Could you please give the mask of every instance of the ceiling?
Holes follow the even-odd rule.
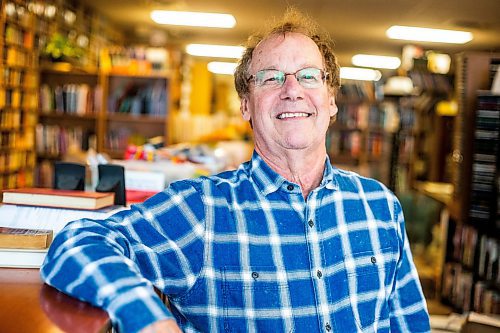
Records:
[[[292,5],[316,19],[330,34],[335,42],[336,50],[341,66],[350,66],[352,54],[361,53],[400,56],[402,47],[410,42],[389,40],[385,35],[386,29],[393,25],[406,25],[471,31],[474,35],[474,40],[464,45],[440,44],[433,43],[419,44],[426,50],[430,49],[454,54],[463,50],[478,51],[500,51],[500,0],[316,0],[124,0],[85,0],[86,3],[106,16],[114,23],[125,31],[127,36],[136,42],[149,42],[152,36],[163,42],[179,44],[196,43],[215,43],[227,45],[236,45],[244,43],[248,35],[261,27],[274,17],[279,18],[288,5]],[[149,12],[154,9],[183,10],[229,13],[235,16],[237,23],[234,29],[190,28],[157,25],[150,20]]]

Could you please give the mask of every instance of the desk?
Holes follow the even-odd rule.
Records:
[[[48,333],[65,332],[84,333],[105,332],[110,331],[109,318],[106,312],[89,304],[68,296],[43,283],[40,278],[38,269],[0,268],[0,332],[5,333],[23,332],[38,333]]]

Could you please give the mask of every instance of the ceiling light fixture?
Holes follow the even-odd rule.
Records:
[[[402,61],[397,57],[387,56],[373,55],[361,54],[357,54],[352,57],[352,63],[356,66],[376,68],[391,69],[395,69],[399,67]]]
[[[346,67],[341,67],[340,71],[340,75],[341,79],[361,80],[366,81],[377,81],[381,79],[382,75],[380,71],[371,69],[364,68]]]
[[[153,10],[150,15],[153,21],[159,24],[161,24],[191,26],[202,27],[225,28],[233,28],[236,23],[234,16],[227,14],[214,13],[192,12],[173,11]]]
[[[387,36],[392,39],[397,39],[417,41],[460,44],[464,44],[472,40],[473,36],[471,32],[451,30],[436,29],[405,26],[391,26],[386,32]]]
[[[241,58],[244,48],[240,46],[213,45],[207,44],[189,44],[186,48],[186,52],[191,55],[196,56],[214,57],[229,58],[233,58],[237,59]]]
[[[219,62],[213,61],[215,62],[209,62],[207,66],[208,70],[213,73],[215,74],[219,74],[234,75],[235,70],[237,65],[237,63],[225,62]]]

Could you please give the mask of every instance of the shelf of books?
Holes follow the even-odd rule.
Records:
[[[499,272],[500,242],[499,168],[500,164],[500,96],[492,94],[489,90],[500,65],[500,54],[482,53],[465,53],[458,56],[457,89],[459,110],[456,121],[454,143],[454,192],[453,199],[449,206],[450,215],[441,293],[443,301],[450,304],[458,311],[473,311],[487,313],[500,314],[500,276]]]
[[[142,145],[152,138],[161,137],[163,141],[167,139],[168,119],[170,104],[169,92],[170,82],[168,74],[164,73],[146,75],[126,74],[116,74],[110,73],[103,75],[104,94],[106,98],[104,117],[104,146],[103,150],[113,157],[122,158],[129,144]]]
[[[382,103],[375,100],[373,84],[364,82],[346,82],[342,87],[337,100],[338,111],[335,122],[330,126],[327,136],[327,150],[331,160],[334,165],[355,171],[367,176],[374,177],[386,183],[389,178],[389,156],[391,152],[391,134],[388,127],[391,120],[391,116]]]
[[[94,144],[97,131],[99,113],[101,112],[102,98],[102,92],[98,80],[98,73],[75,72],[60,72],[47,68],[42,68],[40,72],[40,97],[39,120],[36,129],[36,149],[39,158],[55,157],[60,159],[70,150],[78,150],[85,151]]]
[[[34,46],[35,40],[35,34],[34,29],[35,17],[24,2],[12,1],[2,1],[0,15],[0,31],[1,35],[0,42],[0,189],[32,185],[35,162],[34,137],[35,126],[37,122],[37,106],[38,102],[37,87],[37,72],[38,60],[36,50]]]

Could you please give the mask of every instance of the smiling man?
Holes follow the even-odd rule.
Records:
[[[329,39],[321,36],[311,22],[292,10],[285,15],[283,21],[261,35],[252,37],[235,74],[236,88],[241,99],[241,113],[251,123],[254,131],[255,150],[251,160],[243,164],[236,170],[208,177],[176,182],[163,192],[106,220],[79,220],[68,225],[55,239],[42,269],[42,276],[46,282],[69,294],[88,301],[107,310],[119,332],[384,332],[429,332],[429,317],[409,248],[401,207],[395,196],[380,182],[332,167],[326,153],[325,136],[331,118],[336,115],[335,95],[339,87],[339,68]],[[170,308],[165,306],[155,292],[154,287],[168,296]]]

